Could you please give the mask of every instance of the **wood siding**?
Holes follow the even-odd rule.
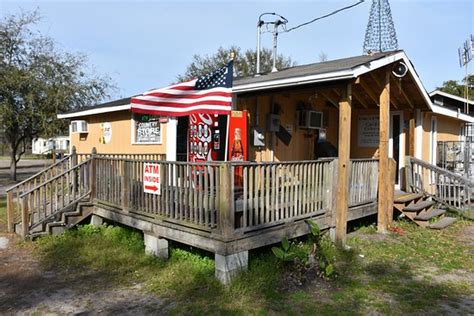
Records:
[[[166,124],[161,124],[162,140],[162,144],[132,144],[132,123],[130,111],[121,111],[89,116],[80,119],[88,121],[88,128],[89,132],[86,134],[71,133],[71,145],[76,147],[78,153],[90,153],[95,146],[98,152],[102,154],[118,153],[141,154],[166,154]],[[103,144],[99,142],[100,134],[100,124],[106,122],[110,123],[112,127],[112,136],[111,141],[107,144]]]

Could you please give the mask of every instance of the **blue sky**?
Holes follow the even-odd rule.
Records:
[[[165,86],[174,81],[177,75],[183,73],[195,54],[212,54],[220,46],[227,47],[234,44],[244,49],[256,47],[256,21],[261,12],[276,12],[289,19],[288,28],[344,6],[357,2],[357,0],[337,1],[111,1],[16,1],[0,0],[0,15],[4,16],[38,8],[43,18],[36,28],[56,41],[62,50],[87,54],[94,71],[110,75],[118,88],[112,97],[130,96],[152,88]],[[457,48],[474,32],[474,4],[473,0],[391,0],[390,5],[400,48],[405,50],[412,61],[427,90],[431,91],[445,80],[462,78],[465,71],[458,66]],[[363,4],[279,37],[279,53],[290,56],[301,65],[318,61],[318,56],[322,51],[331,59],[360,55],[372,0],[366,0]],[[271,34],[264,34],[263,46],[271,48]]]

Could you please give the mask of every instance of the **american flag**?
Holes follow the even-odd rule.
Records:
[[[168,116],[185,116],[198,113],[219,114],[227,114],[231,111],[232,99],[232,90],[233,62],[231,61],[226,65],[213,72],[193,80],[169,86],[165,88],[153,89],[131,99],[131,106],[132,112],[144,114]]]

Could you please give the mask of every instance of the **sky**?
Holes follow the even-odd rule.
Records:
[[[38,9],[42,18],[34,29],[54,39],[61,50],[87,55],[91,70],[99,74],[108,74],[118,89],[111,94],[112,99],[134,95],[156,87],[164,87],[175,81],[177,76],[184,73],[194,54],[211,55],[220,47],[240,46],[243,50],[256,47],[256,27],[258,16],[264,12],[276,12],[287,18],[289,28],[358,1],[357,0],[269,1],[138,1],[134,0],[114,1],[46,1],[0,0],[0,18],[13,14]],[[400,48],[405,50],[428,92],[441,85],[444,80],[461,80],[464,76],[464,69],[459,67],[457,48],[474,32],[474,0],[391,0],[390,5]],[[319,61],[319,55],[324,52],[329,60],[361,55],[372,0],[366,0],[361,5],[288,33],[281,33],[278,40],[278,52],[290,57],[300,65]],[[262,36],[262,46],[271,48],[272,38],[270,32]]]

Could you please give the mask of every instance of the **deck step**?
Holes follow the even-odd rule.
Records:
[[[447,211],[443,209],[433,209],[427,212],[422,212],[418,214],[418,215],[414,217],[414,220],[421,220],[426,221],[430,220],[430,219],[441,215],[445,213]]]
[[[417,212],[427,208],[435,204],[435,202],[433,201],[422,201],[415,204],[411,205],[410,205],[404,208],[403,211],[412,212]]]
[[[419,193],[409,193],[402,195],[395,198],[394,202],[397,203],[407,203],[412,201],[423,197],[423,195]]]
[[[434,229],[443,229],[451,225],[457,221],[457,219],[452,217],[445,217],[440,220],[428,226],[429,228]]]

